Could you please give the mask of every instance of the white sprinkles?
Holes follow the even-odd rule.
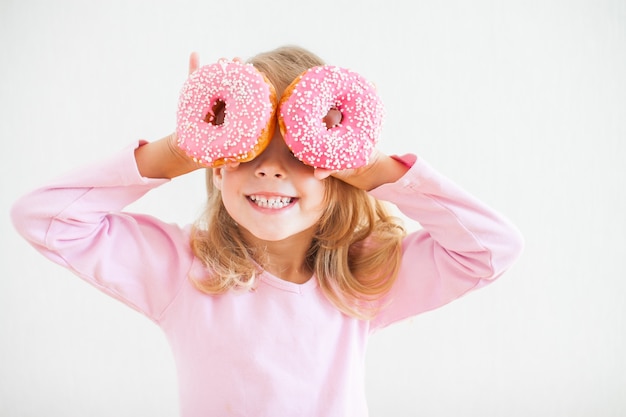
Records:
[[[379,137],[384,116],[384,107],[373,85],[357,73],[344,68],[331,66],[321,66],[312,68],[301,75],[290,96],[283,102],[279,111],[284,127],[283,136],[294,155],[308,165],[335,170],[354,168],[366,165]],[[342,113],[342,122],[337,126],[327,129],[323,119],[333,107]]]
[[[258,139],[269,124],[274,111],[270,87],[259,72],[252,65],[231,61],[221,60],[216,63],[204,66],[193,72],[184,84],[179,97],[177,116],[177,127],[178,145],[194,160],[210,167],[224,158],[247,159],[251,152],[258,152]],[[217,125],[205,121],[206,114],[211,113],[216,102],[222,100],[225,104],[223,124]]]

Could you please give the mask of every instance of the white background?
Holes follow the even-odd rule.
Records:
[[[1,0],[0,5],[0,133],[1,143],[0,416],[177,416],[177,397],[174,365],[163,335],[151,322],[37,255],[13,230],[8,215],[10,204],[21,194],[65,170],[114,152],[139,138],[155,140],[174,130],[177,95],[186,76],[188,53],[197,49],[204,64],[222,57],[248,56],[291,42],[311,49],[332,64],[353,68],[376,83],[389,111],[380,147],[390,153],[416,152],[457,182],[511,218],[527,239],[522,259],[495,284],[447,306],[387,329],[372,338],[367,365],[367,388],[372,416],[521,416],[626,416],[625,270],[626,246],[626,2],[614,0],[460,1],[271,0],[137,1]],[[133,207],[181,224],[196,218],[204,198],[202,173],[182,177],[154,192]]]

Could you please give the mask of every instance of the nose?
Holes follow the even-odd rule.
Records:
[[[279,179],[286,178],[287,173],[284,161],[282,157],[282,152],[281,145],[286,146],[280,136],[275,135],[270,142],[267,147],[254,161],[256,161],[257,165],[255,169],[255,175],[258,177],[269,177]]]

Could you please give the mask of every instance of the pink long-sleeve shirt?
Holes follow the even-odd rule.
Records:
[[[364,385],[364,357],[368,335],[394,322],[441,306],[494,280],[516,260],[522,250],[522,239],[517,229],[501,216],[431,168],[426,162],[411,155],[401,158],[411,169],[399,180],[370,191],[375,197],[394,203],[406,216],[419,222],[422,228],[404,238],[402,263],[397,281],[387,299],[391,303],[369,322],[342,315],[322,294],[315,277],[303,284],[291,283],[264,272],[255,291],[235,292],[212,296],[198,291],[190,281],[189,276],[202,277],[207,273],[199,260],[192,254],[189,243],[190,228],[165,223],[149,215],[125,213],[123,208],[166,181],[140,177],[134,157],[132,146],[104,161],[74,172],[26,195],[17,201],[12,210],[12,219],[18,232],[42,254],[81,277],[102,291],[144,314],[162,328],[171,346],[178,371],[181,417],[218,416],[315,416],[360,417],[368,415]]]

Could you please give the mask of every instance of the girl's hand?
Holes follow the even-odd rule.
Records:
[[[189,57],[188,74],[190,75],[196,70],[199,68],[199,54],[196,52],[192,52]]]
[[[375,149],[370,158],[369,163],[365,166],[354,169],[350,169],[338,171],[316,168],[314,172],[315,177],[321,180],[330,176],[332,176],[356,187],[368,191],[386,183],[393,183],[403,176],[408,170],[407,166]]]
[[[152,178],[173,178],[204,167],[186,155],[177,145],[177,136],[175,132],[161,139],[139,146],[135,151],[135,157],[138,169],[142,176]],[[196,52],[192,52],[189,57],[188,74],[190,74],[199,68],[199,56]]]

